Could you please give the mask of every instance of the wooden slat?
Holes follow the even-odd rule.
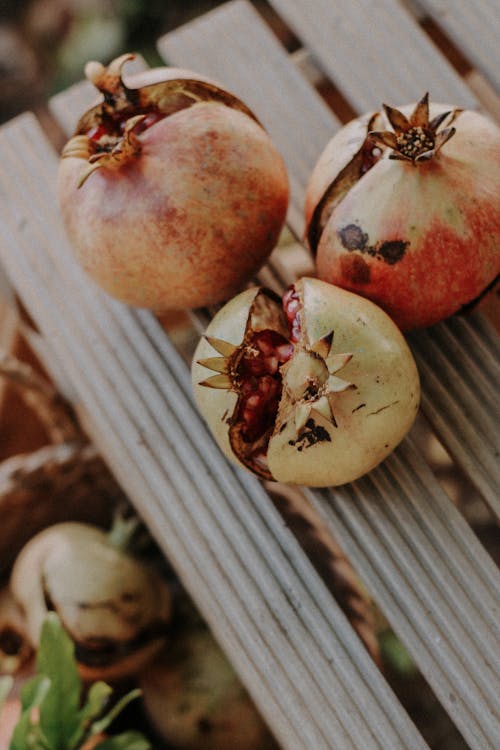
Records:
[[[498,724],[492,707],[497,683],[489,662],[492,646],[499,648],[496,621],[498,610],[498,575],[490,559],[436,482],[427,466],[417,463],[407,470],[398,455],[412,456],[413,445],[407,441],[398,453],[369,478],[348,488],[331,493],[309,493],[348,552],[362,577],[369,581],[392,624],[415,655],[421,669],[473,748],[494,747]],[[219,78],[248,101],[253,97],[256,114],[266,122],[270,122],[269,110],[275,108],[279,116],[270,129],[271,135],[284,153],[294,153],[288,144],[290,111],[303,112],[293,137],[307,143],[309,128],[315,127],[315,108],[303,106],[295,85],[296,73],[282,61],[276,75],[273,62],[279,54],[277,43],[262,26],[256,14],[246,2],[234,2],[167,36],[160,44],[161,53],[175,64],[190,65]],[[216,42],[220,38],[236,40],[234,54],[238,61],[222,70]],[[255,76],[251,63],[256,48],[266,72],[262,81]],[[467,580],[450,594],[450,584],[460,583],[460,572],[464,566],[474,570],[474,580]],[[470,634],[480,629],[487,641],[480,655]],[[305,181],[302,163],[297,168],[292,157],[291,170],[304,191]],[[457,375],[453,361],[446,361],[443,366],[450,378]],[[436,536],[434,523],[445,531],[450,523],[451,533]],[[280,103],[274,100],[271,92],[280,89]],[[464,387],[459,395],[467,400],[471,392]],[[364,546],[360,546],[356,536],[362,532]],[[458,624],[447,633],[446,622]],[[364,550],[376,550],[375,560]],[[474,648],[474,657],[463,659]],[[243,28],[246,33],[242,36],[236,31]],[[436,569],[443,573],[436,580]],[[405,553],[412,564],[405,563]],[[480,411],[477,422],[485,415]]]
[[[396,105],[419,100],[425,91],[429,91],[431,99],[467,107],[477,106],[476,99],[441,52],[432,43],[416,22],[397,0],[329,0],[270,0],[274,6],[311,51],[318,63],[357,110],[362,111],[380,108],[382,102]]]
[[[498,41],[500,26],[500,6],[497,0],[417,0],[418,7],[425,12],[447,33],[449,37],[478,69],[485,74],[498,93],[500,93],[500,46]]]
[[[157,539],[235,665],[268,722],[285,748],[422,748],[426,746],[397,701],[257,480],[230,467],[217,449],[190,399],[188,371],[151,314],[127,309],[97,290],[74,262],[61,227],[53,190],[57,160],[33,118],[26,115],[0,130],[0,213],[3,239],[0,255],[12,280],[51,345],[58,362],[73,385],[76,405],[91,436]]]
[[[497,570],[480,546],[468,526],[436,483],[428,468],[418,458],[418,448],[410,438],[380,467],[363,480],[335,491],[309,492],[308,495],[365,581],[367,586],[440,700],[472,748],[495,748],[500,727],[498,721],[499,665],[491,661],[499,652],[500,587]],[[487,638],[478,653],[477,646],[483,637]]]
[[[431,331],[422,331],[412,334],[409,339],[417,360],[423,389],[422,408],[440,438],[456,461],[468,475],[489,505],[496,518],[500,520],[500,463],[498,459],[500,440],[500,407],[497,396],[498,383],[500,379],[500,363],[498,353],[498,341],[489,346],[468,347],[462,334],[455,335],[456,324],[445,323],[434,327]],[[462,321],[461,328],[473,332],[475,320],[480,316],[476,315]]]

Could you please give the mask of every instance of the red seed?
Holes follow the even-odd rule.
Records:
[[[98,141],[100,140],[102,136],[107,134],[106,128],[102,125],[98,125],[93,127],[88,131],[87,130],[87,135],[91,140]]]
[[[276,350],[276,354],[280,362],[283,363],[287,362],[290,358],[293,352],[294,348],[292,344],[286,344],[279,346]]]
[[[262,397],[257,393],[250,395],[246,400],[246,407],[250,409],[256,409],[262,402]]]
[[[246,441],[255,442],[264,436],[269,429],[273,427],[275,421],[282,389],[281,378],[279,374],[279,367],[291,357],[294,347],[280,333],[268,329],[256,332],[250,338],[245,352],[239,363],[238,370],[240,381],[240,402],[237,420],[241,423],[241,434]],[[265,461],[265,454],[260,447],[259,452]]]

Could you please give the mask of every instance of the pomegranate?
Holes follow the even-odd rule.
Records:
[[[370,301],[317,279],[304,278],[289,289],[281,300],[268,290],[261,288],[248,289],[226,304],[213,319],[195,352],[192,373],[196,401],[222,450],[231,458],[263,478],[294,484],[313,486],[339,485],[356,479],[378,464],[402,439],[413,422],[419,404],[419,382],[415,362],[402,334],[388,316]]]
[[[216,303],[238,292],[266,259],[277,241],[284,222],[288,201],[288,180],[284,162],[258,121],[243,102],[201,76],[187,71],[159,68],[132,76],[124,83],[121,67],[134,56],[127,54],[113,61],[107,68],[95,62],[86,65],[86,75],[103,94],[103,100],[82,115],[74,136],[63,149],[58,178],[58,195],[63,221],[77,257],[89,275],[110,294],[130,304],[158,310],[188,308]]]
[[[204,626],[188,627],[183,624],[173,635],[172,643],[141,675],[140,687],[142,691],[145,712],[160,735],[174,748],[181,750],[278,750],[275,743],[247,693],[239,681],[237,676],[209,631]]]
[[[307,190],[306,205],[307,242],[316,255],[319,277],[369,298],[384,308],[403,330],[428,326],[446,318],[474,301],[496,281],[500,267],[500,129],[480,113],[436,104],[429,106],[427,94],[418,104],[405,106],[399,111],[384,104],[384,113],[374,112],[348,123],[327,145],[312,173]]]
[[[49,611],[56,610],[66,631],[73,640],[80,673],[85,680],[107,679],[112,680],[121,679],[137,672],[164,646],[171,614],[171,598],[169,589],[159,573],[124,550],[113,536],[94,526],[76,522],[64,522],[50,526],[33,537],[23,548],[16,559],[11,576],[10,585],[13,596],[25,614],[28,639],[33,647],[38,647],[42,626]]]

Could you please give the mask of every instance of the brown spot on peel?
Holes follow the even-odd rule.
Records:
[[[355,254],[351,255],[345,255],[341,256],[340,261],[341,269],[343,277],[348,281],[354,284],[368,284],[370,281],[370,267],[360,255]]]
[[[290,440],[288,445],[295,446],[300,453],[304,448],[308,448],[320,442],[331,442],[331,438],[327,430],[322,426],[315,423],[313,419],[309,419],[305,424],[306,429],[301,432],[297,440]]]
[[[388,241],[384,242],[379,246],[377,246],[377,250],[376,257],[379,257],[389,264],[392,265],[396,263],[403,258],[404,255],[409,242],[400,240],[395,240],[393,241]]]
[[[361,227],[360,227],[355,224],[349,224],[339,230],[338,235],[341,242],[344,247],[349,250],[359,250],[363,251],[366,247],[368,240],[368,235],[362,231]]]
[[[362,228],[355,224],[349,224],[337,231],[337,234],[343,247],[350,252],[357,251],[378,259],[390,265],[394,265],[404,257],[409,241],[398,239],[378,242],[373,245],[368,245],[368,234],[363,232]],[[367,274],[361,271],[362,266],[356,267],[342,264],[342,271],[344,276],[351,281],[355,283],[369,283],[369,269],[368,272],[368,278],[365,278]],[[352,272],[360,278],[356,279],[352,278]]]

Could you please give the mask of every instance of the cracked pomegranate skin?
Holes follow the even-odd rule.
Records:
[[[78,260],[94,280],[110,294],[129,304],[157,310],[191,308],[215,303],[233,295],[263,263],[275,245],[284,222],[288,203],[288,178],[283,160],[262,128],[246,114],[217,103],[202,102],[170,115],[140,134],[142,149],[138,157],[112,171],[101,167],[77,187],[86,161],[72,156],[61,161],[58,182],[59,201],[66,230]]]
[[[341,485],[359,478],[380,463],[404,437],[414,421],[419,404],[420,389],[417,369],[411,353],[399,329],[383,311],[368,300],[316,279],[304,278],[295,284],[293,294],[287,293],[283,301],[285,311],[280,311],[280,301],[269,296],[267,304],[256,313],[256,303],[266,290],[252,288],[244,291],[225,305],[212,320],[194,355],[192,370],[192,380],[196,403],[220,448],[230,459],[262,477],[286,483],[320,487]],[[275,394],[262,387],[270,376],[280,380],[279,403],[275,403]],[[266,416],[250,400],[259,395],[269,410]],[[254,373],[265,372],[261,377],[251,377],[246,362],[254,352]],[[262,420],[262,429],[254,443],[254,418]],[[299,313],[299,326],[295,325],[294,310]],[[287,345],[282,338],[287,324]],[[269,337],[270,330],[281,336]],[[264,345],[270,342],[270,352]]]
[[[496,126],[477,113],[464,111],[456,118],[456,133],[430,161],[414,164],[385,158],[380,160],[355,183],[335,207],[325,225],[317,246],[317,268],[319,277],[370,299],[382,307],[403,330],[427,327],[447,318],[478,297],[493,283],[500,271],[500,134]],[[306,213],[308,223],[325,181],[325,158],[310,183]]]

